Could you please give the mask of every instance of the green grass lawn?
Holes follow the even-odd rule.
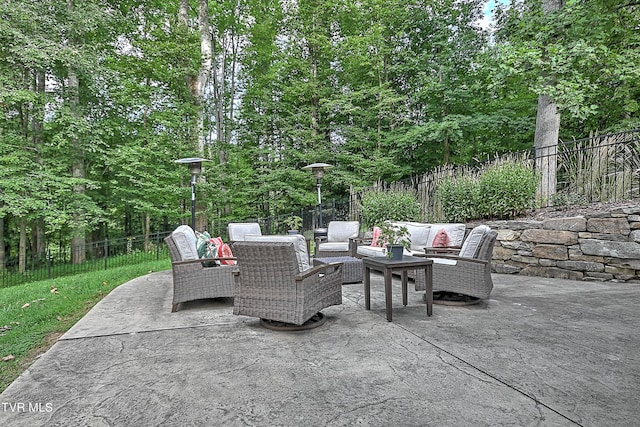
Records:
[[[98,302],[112,290],[121,284],[150,272],[170,269],[170,260],[166,259],[94,272],[41,281],[0,289],[0,392],[4,391],[33,361],[37,356],[48,349],[58,337],[68,330]]]

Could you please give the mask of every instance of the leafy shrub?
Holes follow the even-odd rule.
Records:
[[[478,204],[477,209],[479,216],[487,218],[512,219],[534,206],[539,179],[535,171],[521,164],[513,163],[505,163],[490,168],[481,175],[478,181]]]
[[[409,191],[369,191],[363,195],[360,203],[361,217],[363,224],[369,227],[379,225],[386,220],[399,221],[416,220],[419,215],[419,205],[413,192]]]
[[[515,163],[505,163],[500,165],[492,167],[486,171],[476,180],[466,177],[444,180],[438,187],[437,195],[441,201],[443,214],[446,221],[455,222],[463,222],[474,219],[489,218],[510,219],[517,216],[533,206],[535,202],[535,196],[539,180],[537,174],[529,168],[523,165]]]
[[[462,177],[457,179],[449,178],[440,183],[438,187],[437,195],[442,206],[442,211],[444,218],[447,222],[463,222],[477,218],[477,199],[478,185],[474,180],[468,177]]]

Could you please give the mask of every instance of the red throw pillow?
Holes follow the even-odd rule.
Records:
[[[449,237],[445,230],[441,229],[434,237],[434,239],[432,243],[432,247],[445,247],[449,246]]]
[[[233,255],[230,246],[227,244],[223,244],[219,246],[218,247],[218,252],[217,254],[219,258],[229,258],[233,257]],[[237,261],[233,260],[222,260],[219,262],[223,265],[235,265]]]
[[[381,229],[378,227],[374,227],[373,230],[373,234],[371,244],[372,248],[373,247],[377,246],[379,237],[380,237],[381,233]]]

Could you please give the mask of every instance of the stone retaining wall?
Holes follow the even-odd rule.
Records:
[[[614,208],[609,211],[583,216],[550,219],[542,221],[529,221],[519,220],[486,222],[490,227],[499,232],[493,253],[493,272],[501,273],[560,278],[579,280],[640,282],[640,206],[634,205],[625,207]]]

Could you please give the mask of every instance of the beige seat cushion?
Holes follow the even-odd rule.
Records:
[[[386,256],[386,249],[381,247],[373,246],[362,245],[357,247],[357,255],[364,257],[373,257]]]

